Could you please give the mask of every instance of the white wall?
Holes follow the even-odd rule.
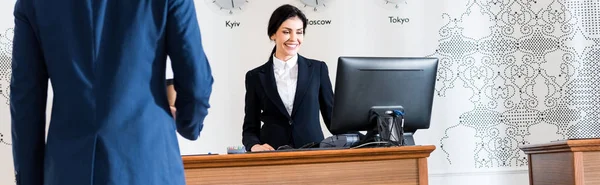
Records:
[[[244,97],[244,76],[246,72],[266,62],[273,45],[269,40],[266,31],[268,20],[272,11],[283,3],[289,3],[303,7],[298,0],[276,1],[258,0],[249,2],[243,7],[244,11],[228,16],[223,16],[215,13],[210,4],[202,1],[196,1],[196,5],[200,24],[207,53],[215,72],[215,93],[211,102],[213,106],[207,119],[207,124],[201,140],[197,142],[192,142],[181,140],[183,153],[225,152],[225,146],[241,145],[241,125],[243,117]],[[438,16],[424,16],[423,10],[425,1],[416,1],[408,7],[402,7],[400,11],[385,9],[385,4],[375,1],[354,1],[350,3],[343,1],[336,0],[327,2],[327,8],[320,9],[316,12],[309,8],[303,9],[310,20],[332,20],[330,25],[314,25],[307,28],[304,42],[300,53],[306,57],[324,60],[329,66],[332,83],[335,83],[335,77],[337,58],[342,55],[349,56],[422,56],[432,53],[436,45],[437,26],[432,29],[426,29],[430,24],[441,21]],[[388,15],[407,16],[411,19],[408,24],[390,24]],[[226,21],[239,22],[240,27],[230,28],[225,26]]]
[[[431,128],[416,132],[416,144],[431,144],[437,147],[429,159],[430,181],[432,185],[453,184],[526,185],[528,180],[525,156],[518,148],[524,144],[545,142],[567,138],[591,137],[600,135],[597,123],[600,104],[592,100],[599,96],[593,93],[600,89],[596,72],[600,64],[596,64],[600,57],[600,28],[591,23],[600,22],[600,3],[590,0],[572,1],[568,0],[544,1],[512,0],[497,1],[481,0],[390,0],[392,6],[384,0],[326,0],[326,7],[314,11],[310,8],[302,8],[310,20],[332,20],[330,25],[311,25],[307,28],[304,42],[300,53],[308,57],[323,60],[329,65],[331,79],[335,86],[336,65],[338,56],[433,56],[441,58]],[[232,15],[220,11],[211,4],[212,0],[195,0],[206,52],[212,66],[215,80],[210,112],[200,139],[193,142],[180,138],[182,154],[225,153],[226,146],[241,146],[241,127],[243,116],[244,72],[265,63],[273,45],[266,35],[267,22],[272,11],[284,2],[302,6],[300,0],[251,0]],[[0,184],[11,184],[13,177],[10,145],[0,142]],[[10,115],[4,97],[0,96],[0,138],[10,144]],[[14,1],[0,1],[0,35],[13,26],[12,7]],[[0,37],[0,55],[10,56],[10,37]],[[404,23],[390,23],[389,16],[409,19]],[[0,73],[7,67],[6,62],[0,58]],[[240,23],[238,27],[226,27],[227,21]],[[0,77],[2,89],[8,84],[6,79]],[[396,2],[400,3],[397,9],[392,4]],[[324,129],[326,136],[331,135]]]

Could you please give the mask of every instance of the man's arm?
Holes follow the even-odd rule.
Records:
[[[209,104],[209,100],[212,90],[213,78],[211,72],[211,68],[203,49],[200,31],[198,24],[193,0],[168,0],[168,10],[166,32],[167,52],[170,58],[174,77],[174,87],[177,93],[175,104],[177,110],[176,117],[177,131],[184,137],[191,140],[197,140],[203,127],[203,122],[208,113]]]
[[[47,99],[48,75],[39,42],[33,29],[27,11],[31,11],[31,6],[28,6],[24,0],[20,0],[16,2],[14,11],[15,21],[12,60],[12,76],[10,86],[10,101],[12,142],[14,166],[17,184],[22,185],[41,185],[43,182],[44,160],[46,104]]]

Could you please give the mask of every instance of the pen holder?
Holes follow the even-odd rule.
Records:
[[[246,153],[246,150],[244,146],[231,146],[227,147],[227,153],[230,154],[241,154]]]

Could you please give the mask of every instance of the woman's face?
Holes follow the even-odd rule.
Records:
[[[271,40],[275,41],[276,45],[276,51],[275,55],[278,59],[286,61],[296,55],[302,43],[304,30],[303,29],[303,21],[296,16],[288,19],[282,23],[275,34],[271,36]]]

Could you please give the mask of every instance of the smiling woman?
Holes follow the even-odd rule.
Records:
[[[282,5],[273,12],[269,21],[267,32],[269,38],[275,45],[267,63],[246,73],[245,115],[244,119],[242,141],[247,150],[256,151],[273,150],[281,146],[298,147],[313,143],[320,143],[324,138],[319,118],[319,109],[327,127],[329,127],[331,117],[333,94],[327,66],[324,62],[306,58],[298,54],[303,42],[307,24],[307,18],[298,8],[291,5]],[[261,121],[264,123],[261,128]]]

